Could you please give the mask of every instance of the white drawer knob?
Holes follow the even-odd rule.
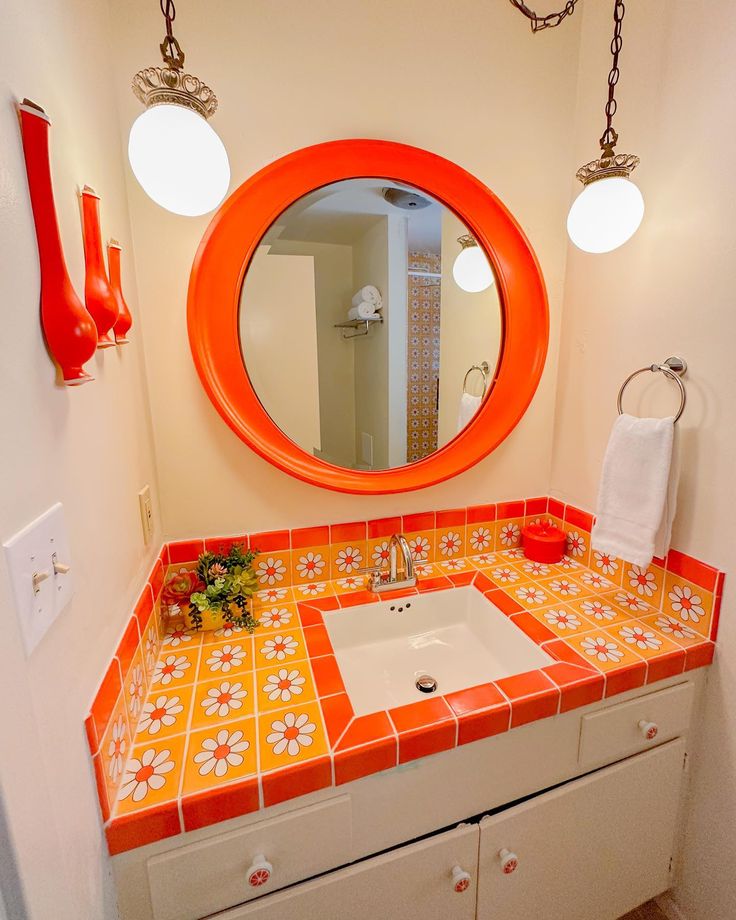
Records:
[[[471,875],[456,865],[452,870],[452,880],[454,891],[461,894],[469,888],[471,881]]]
[[[259,887],[268,883],[271,877],[273,869],[272,864],[266,860],[263,854],[257,854],[248,870],[248,884],[252,887]]]
[[[649,741],[655,739],[658,733],[658,727],[656,723],[644,720],[639,720],[638,726],[645,739]]]
[[[518,856],[514,853],[507,849],[504,848],[500,850],[498,855],[501,863],[501,867],[504,874],[511,874],[518,868]]]

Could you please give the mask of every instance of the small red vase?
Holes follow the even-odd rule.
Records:
[[[85,300],[87,308],[95,323],[98,334],[98,348],[114,347],[115,341],[110,333],[118,317],[118,304],[109,282],[105,269],[102,246],[99,210],[99,196],[89,186],[84,186],[82,193],[83,234],[86,272],[85,279]]]
[[[522,545],[525,557],[533,561],[552,564],[558,563],[564,555],[566,546],[566,535],[564,531],[557,527],[551,522],[530,523],[522,528]]]
[[[49,119],[42,109],[27,99],[19,106],[22,140],[39,255],[41,282],[41,322],[46,342],[52,357],[60,367],[64,383],[71,387],[95,379],[83,369],[83,364],[91,358],[97,346],[97,332],[93,319],[74,291],[65,262],[53,193],[49,156]]]
[[[123,296],[121,284],[121,245],[115,240],[110,240],[108,244],[108,262],[110,285],[117,302],[118,310],[118,316],[113,328],[116,344],[125,344],[129,342],[127,335],[132,325],[132,316]]]

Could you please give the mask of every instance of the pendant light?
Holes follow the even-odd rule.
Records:
[[[620,76],[618,61],[622,46],[621,32],[625,9],[624,0],[614,0],[614,32],[610,47],[613,59],[608,78],[608,96],[605,108],[606,128],[599,142],[602,154],[599,158],[586,164],[577,171],[576,176],[583,184],[583,189],[573,203],[567,219],[567,229],[571,240],[579,249],[592,253],[609,252],[624,244],[637,230],[643,218],[644,202],[640,190],[630,179],[630,174],[640,162],[636,155],[615,152],[618,135],[611,125],[618,106],[614,92]],[[567,0],[564,8],[558,12],[540,17],[521,0],[510,0],[511,4],[529,20],[533,33],[558,26],[573,13],[579,0]]]
[[[628,177],[639,163],[639,158],[631,154],[616,153],[614,149],[619,137],[611,124],[617,109],[615,90],[620,74],[618,62],[622,44],[621,30],[625,9],[624,0],[614,0],[614,30],[611,48],[613,60],[608,79],[608,97],[605,108],[606,127],[599,141],[602,152],[601,157],[586,164],[577,171],[576,176],[583,184],[583,189],[573,203],[567,219],[567,229],[571,240],[581,250],[592,253],[610,252],[624,244],[638,229],[644,214],[644,202],[640,190]]]
[[[463,291],[470,293],[480,292],[490,287],[494,282],[494,277],[490,266],[484,253],[472,235],[463,235],[457,239],[461,246],[461,250],[454,262],[452,271],[455,282]]]
[[[182,71],[185,56],[173,33],[172,26],[176,13],[173,0],[160,0],[160,6],[166,22],[166,34],[160,48],[165,67],[148,67],[138,72],[133,79],[133,92],[146,107],[131,126],[128,149],[129,159],[134,175],[146,193],[160,206],[178,215],[195,216],[205,214],[218,206],[226,195],[230,180],[230,168],[227,153],[221,140],[207,121],[217,109],[217,98],[210,88],[197,77]]]

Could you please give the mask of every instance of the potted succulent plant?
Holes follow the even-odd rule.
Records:
[[[218,629],[227,623],[242,627],[253,633],[258,624],[252,613],[252,596],[257,586],[257,578],[252,564],[258,552],[251,550],[243,551],[241,544],[234,544],[227,553],[204,552],[199,557],[195,572],[196,582],[189,581],[188,607],[183,612],[189,626],[195,629]]]

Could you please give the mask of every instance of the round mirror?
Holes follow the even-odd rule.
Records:
[[[303,196],[281,213],[263,236],[245,274],[240,300],[239,327],[243,362],[256,395],[275,424],[301,449],[338,467],[364,471],[397,468],[426,458],[455,437],[471,421],[493,384],[501,344],[502,326],[498,287],[488,260],[465,224],[437,199],[412,185],[381,178],[355,178],[329,184]]]
[[[188,294],[188,330],[195,366],[208,397],[231,430],[264,459],[293,476],[322,487],[357,494],[404,492],[447,480],[472,466],[498,446],[520,421],[538,385],[544,364],[549,330],[544,280],[531,246],[511,214],[488,187],[460,167],[428,151],[388,141],[359,139],[328,142],[297,150],[263,168],[234,191],[213,217],[195,257]]]

